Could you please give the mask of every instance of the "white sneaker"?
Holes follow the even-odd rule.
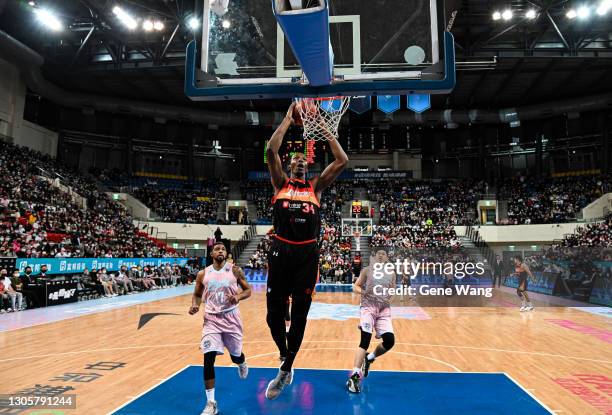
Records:
[[[288,384],[290,385],[291,383],[292,385],[294,373],[294,369],[292,367],[289,380]],[[282,365],[284,362],[286,358],[282,357],[279,357],[280,365],[282,368]]]
[[[238,371],[240,380],[241,379],[246,379],[248,375],[248,367],[246,361],[242,364],[238,365]]]
[[[13,309],[12,308],[8,308],[7,311],[7,312],[11,313],[9,312],[13,312]]]
[[[216,415],[218,414],[218,410],[217,403],[216,401],[208,401],[204,409],[201,414],[202,415]]]
[[[524,312],[528,309],[527,308],[526,306],[522,306],[520,309],[520,312]]]
[[[292,372],[287,372],[280,370],[274,379],[270,381],[267,387],[265,395],[267,399],[272,400],[276,399],[280,394],[284,388],[292,383]]]
[[[534,309],[534,308],[531,304],[531,306],[526,307],[526,310],[524,311],[533,311]]]

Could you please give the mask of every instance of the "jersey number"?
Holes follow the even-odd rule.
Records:
[[[217,292],[216,294],[215,292],[216,302],[219,304],[223,304],[225,300],[225,296],[224,292]]]
[[[302,211],[305,213],[309,213],[314,214],[315,212],[314,205],[306,203],[303,203],[303,207]]]

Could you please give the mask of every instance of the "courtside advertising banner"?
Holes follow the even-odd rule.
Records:
[[[172,265],[177,264],[181,266],[185,266],[189,258],[16,258],[16,268],[19,270],[20,274],[24,274],[25,268],[29,266],[32,268],[32,275],[40,274],[40,266],[47,265],[48,269],[47,274],[51,275],[56,274],[66,274],[81,273],[86,267],[88,270],[106,268],[108,272],[119,271],[122,266],[126,266],[130,268],[134,266],[160,266],[168,264]]]

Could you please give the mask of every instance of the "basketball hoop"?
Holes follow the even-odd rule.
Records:
[[[304,140],[324,141],[337,139],[340,120],[348,108],[350,101],[350,97],[346,96],[335,96],[337,97],[314,98],[296,98],[296,108],[300,115],[302,121],[304,132]]]

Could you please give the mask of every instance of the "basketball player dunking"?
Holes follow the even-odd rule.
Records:
[[[346,384],[350,392],[357,393],[361,391],[360,382],[362,378],[368,376],[369,368],[376,358],[390,350],[394,345],[395,341],[391,316],[390,302],[391,297],[384,288],[394,288],[396,284],[396,272],[385,272],[381,267],[380,271],[375,270],[372,263],[367,267],[363,269],[353,286],[353,291],[361,295],[360,316],[360,343],[354,358],[354,368],[350,377]],[[388,255],[386,249],[378,248],[372,258],[375,263],[384,264],[388,262]],[[372,353],[367,354],[372,335],[375,330],[376,338],[382,338],[382,343],[378,345]]]
[[[535,279],[528,266],[523,261],[522,257],[518,255],[514,257],[515,269],[515,275],[517,275],[519,280],[518,283],[517,294],[521,300],[521,305],[520,312],[528,311],[532,311],[534,308],[530,300],[527,292],[528,288],[528,284],[529,278]]]
[[[272,199],[273,209],[274,240],[268,254],[267,305],[267,323],[279,351],[282,364],[276,377],[268,385],[265,396],[269,399],[276,399],[287,385],[291,384],[293,380],[292,366],[303,339],[308,313],[318,276],[319,253],[317,240],[320,232],[320,198],[323,190],[332,184],[347,164],[348,158],[338,142],[330,134],[328,143],[335,160],[317,177],[307,180],[307,162],[304,154],[296,153],[290,159],[290,177],[284,172],[279,153],[285,134],[294,121],[294,109],[296,104],[292,103],[286,116],[269,141],[267,147],[267,161],[275,194]],[[291,323],[288,333],[285,327],[285,319],[288,297],[291,296]]]
[[[225,245],[219,241],[213,245],[211,255],[213,259],[213,263],[197,274],[192,303],[189,314],[196,314],[199,310],[201,302],[204,302],[204,320],[202,336],[200,347],[204,355],[204,364],[203,373],[207,403],[201,415],[214,415],[218,413],[217,403],[215,399],[215,377],[214,364],[217,355],[224,353],[224,348],[228,349],[232,362],[238,365],[239,378],[244,379],[249,375],[245,357],[242,351],[242,339],[243,335],[242,324],[238,303],[251,295],[251,289],[245,278],[243,270],[226,261],[227,255]]]

